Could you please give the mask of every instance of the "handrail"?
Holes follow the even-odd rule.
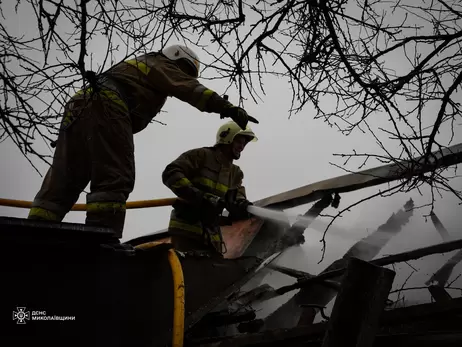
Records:
[[[136,209],[154,207],[171,206],[178,198],[164,198],[162,199],[145,200],[133,201],[127,202],[126,207],[128,209]],[[28,209],[32,207],[32,202],[30,201],[10,199],[4,199],[0,198],[0,206],[14,207],[21,208],[26,208]],[[71,210],[74,211],[86,211],[86,204],[78,203],[73,206]]]

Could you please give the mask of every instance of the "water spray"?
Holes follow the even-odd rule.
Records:
[[[296,220],[297,225],[301,227],[310,228],[317,231],[318,233],[323,234],[330,223],[310,217],[284,211],[261,207],[253,205],[249,205],[247,209],[248,212],[253,215],[261,218],[270,220],[284,224],[290,223],[290,220]],[[335,236],[350,240],[357,240],[359,235],[353,235],[351,231],[347,229],[336,227],[328,230],[328,235]],[[225,210],[223,214],[225,216],[229,215],[228,211]]]

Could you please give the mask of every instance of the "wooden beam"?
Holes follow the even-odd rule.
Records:
[[[436,302],[446,301],[450,301],[452,298],[450,294],[445,290],[443,286],[436,285],[432,285],[428,287],[428,289],[431,295]]]
[[[428,339],[429,343],[424,346],[446,346],[436,338],[444,333],[452,335],[444,338],[462,340],[460,325],[457,317],[462,311],[462,297],[447,302],[429,303],[421,304],[384,311],[380,320],[381,328],[377,335],[374,346],[402,346],[403,339],[407,346],[422,346],[422,341]],[[256,333],[213,338],[207,338],[191,341],[190,346],[213,347],[253,347],[301,346],[305,347],[312,346],[320,346],[327,323],[317,323],[309,326],[301,326],[290,329],[277,329]],[[413,338],[419,343],[410,343]],[[390,327],[393,327],[393,336],[390,332]],[[433,329],[427,329],[431,323]],[[450,346],[461,346],[455,343]]]
[[[449,233],[440,220],[433,211],[430,214],[431,219],[435,227],[444,241],[449,241],[451,238],[449,234]]]
[[[395,275],[395,272],[389,269],[376,266],[368,262],[355,258],[351,258],[348,263],[347,269],[334,305],[332,313],[328,323],[322,347],[341,347],[345,346],[368,347],[372,347],[378,327],[380,317],[385,307],[387,298],[391,289]]]
[[[401,179],[409,179],[417,175],[436,170],[440,168],[458,164],[462,162],[462,143],[433,152],[430,157],[432,162],[428,164],[425,157],[416,158],[360,171],[332,178],[317,182],[288,191],[253,202],[256,206],[269,207],[282,209],[286,209],[309,203],[322,198],[325,193],[341,193],[353,191]]]
[[[338,277],[334,277],[330,280],[325,280],[321,283],[317,283],[303,288],[285,303],[267,317],[265,318],[266,328],[276,328],[280,326],[286,326],[288,321],[287,316],[297,321],[296,325],[308,325],[312,324],[318,312],[313,308],[304,306],[300,309],[294,307],[298,302],[315,303],[322,306],[327,306],[332,299],[336,296],[341,275]],[[413,202],[410,198],[401,209],[394,213],[370,235],[357,242],[339,259],[323,270],[320,274],[345,267],[349,258],[354,257],[367,261],[371,261],[379,253],[383,246],[397,234],[409,220],[413,213]],[[337,286],[325,287],[328,281]]]
[[[310,278],[315,277],[315,276],[305,272],[298,270],[293,269],[278,265],[274,264],[269,264],[268,267],[269,268],[294,278]]]
[[[462,313],[462,298],[458,298],[448,301],[439,302],[433,303],[428,303],[399,308],[391,310],[385,312],[381,320],[381,324],[399,324],[408,321],[422,320],[440,316],[440,317],[452,314],[458,314]]]
[[[267,284],[263,284],[246,292],[238,294],[240,295],[235,294],[228,299],[229,303],[227,309],[232,310],[234,306],[239,307],[249,305],[256,301],[264,300],[265,297],[274,293],[274,288]]]
[[[436,281],[439,286],[444,286],[447,282],[449,279],[451,275],[453,270],[458,263],[462,261],[462,250],[459,250],[456,254],[449,259],[439,270],[435,272],[432,276],[425,284],[428,285],[431,283]]]
[[[435,286],[432,286],[433,289],[429,289],[433,297],[437,300],[437,298],[433,295],[443,294],[443,290],[450,297],[448,293],[443,288],[446,283],[449,279],[455,266],[462,260],[462,250],[459,250],[456,254],[447,261],[439,270],[435,272],[427,282],[424,283],[427,285],[436,281],[438,286],[442,289],[435,289]],[[432,210],[431,215],[432,221],[435,227],[440,234],[443,240],[447,241],[451,239],[449,233],[440,220]],[[442,298],[440,295],[439,297],[441,300]]]
[[[403,262],[420,258],[437,253],[445,253],[462,248],[462,239],[461,239],[421,248],[411,251],[388,256],[371,261],[371,264],[379,266],[384,266],[399,262]],[[284,294],[292,290],[304,287],[313,283],[319,283],[326,279],[334,278],[343,275],[345,271],[345,267],[340,269],[329,271],[312,278],[302,280],[297,283],[276,289],[276,293],[280,295]]]
[[[381,266],[389,265],[395,263],[400,262],[404,262],[417,259],[434,254],[450,252],[451,251],[462,248],[462,239],[442,243],[422,248],[385,257],[372,261],[373,264]]]

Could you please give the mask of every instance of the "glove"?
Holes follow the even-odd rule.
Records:
[[[203,222],[212,223],[216,222],[219,218],[222,212],[225,207],[225,201],[217,196],[211,194],[203,194],[201,203],[200,204],[201,218]]]
[[[230,217],[234,220],[243,220],[251,218],[252,215],[247,211],[248,207],[248,206],[253,205],[250,201],[246,200],[237,200],[227,208],[230,213]]]
[[[221,209],[221,210],[225,207],[225,203],[223,199],[217,196],[211,194],[207,194],[207,193],[203,195],[203,203],[204,207],[211,207],[214,209]]]
[[[246,111],[243,108],[231,105],[226,106],[222,112],[220,114],[222,119],[223,118],[230,118],[239,125],[240,128],[244,130],[246,129],[248,121],[250,121],[254,123],[260,123],[256,119],[248,115]]]

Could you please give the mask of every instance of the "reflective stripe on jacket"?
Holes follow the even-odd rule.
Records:
[[[228,189],[238,188],[238,199],[246,199],[245,187],[242,185],[243,175],[242,170],[236,165],[228,161],[217,148],[211,147],[204,147],[187,151],[181,155],[166,167],[162,175],[163,182],[168,187],[179,197],[188,200],[195,194],[193,189],[198,189],[204,193],[224,197]],[[170,231],[187,233],[192,236],[191,233],[197,237],[202,236],[203,229],[198,208],[193,203],[179,202],[174,205],[169,226]]]
[[[76,103],[81,107],[86,105],[89,100],[100,100],[104,102],[110,102],[112,103],[127,113],[129,110],[127,105],[119,93],[109,88],[102,86],[98,86],[97,91],[90,87],[78,91],[70,99],[64,112],[63,119],[61,125],[61,130],[66,130],[76,119],[79,115],[79,111],[74,114],[70,111],[73,110]]]
[[[183,72],[176,64],[159,53],[149,53],[117,64],[102,75],[115,85],[117,89],[123,96],[129,106],[132,123],[133,133],[137,133],[145,128],[162,108],[167,98],[171,96],[188,103],[201,111],[219,113],[230,103],[203,85],[196,79]]]

